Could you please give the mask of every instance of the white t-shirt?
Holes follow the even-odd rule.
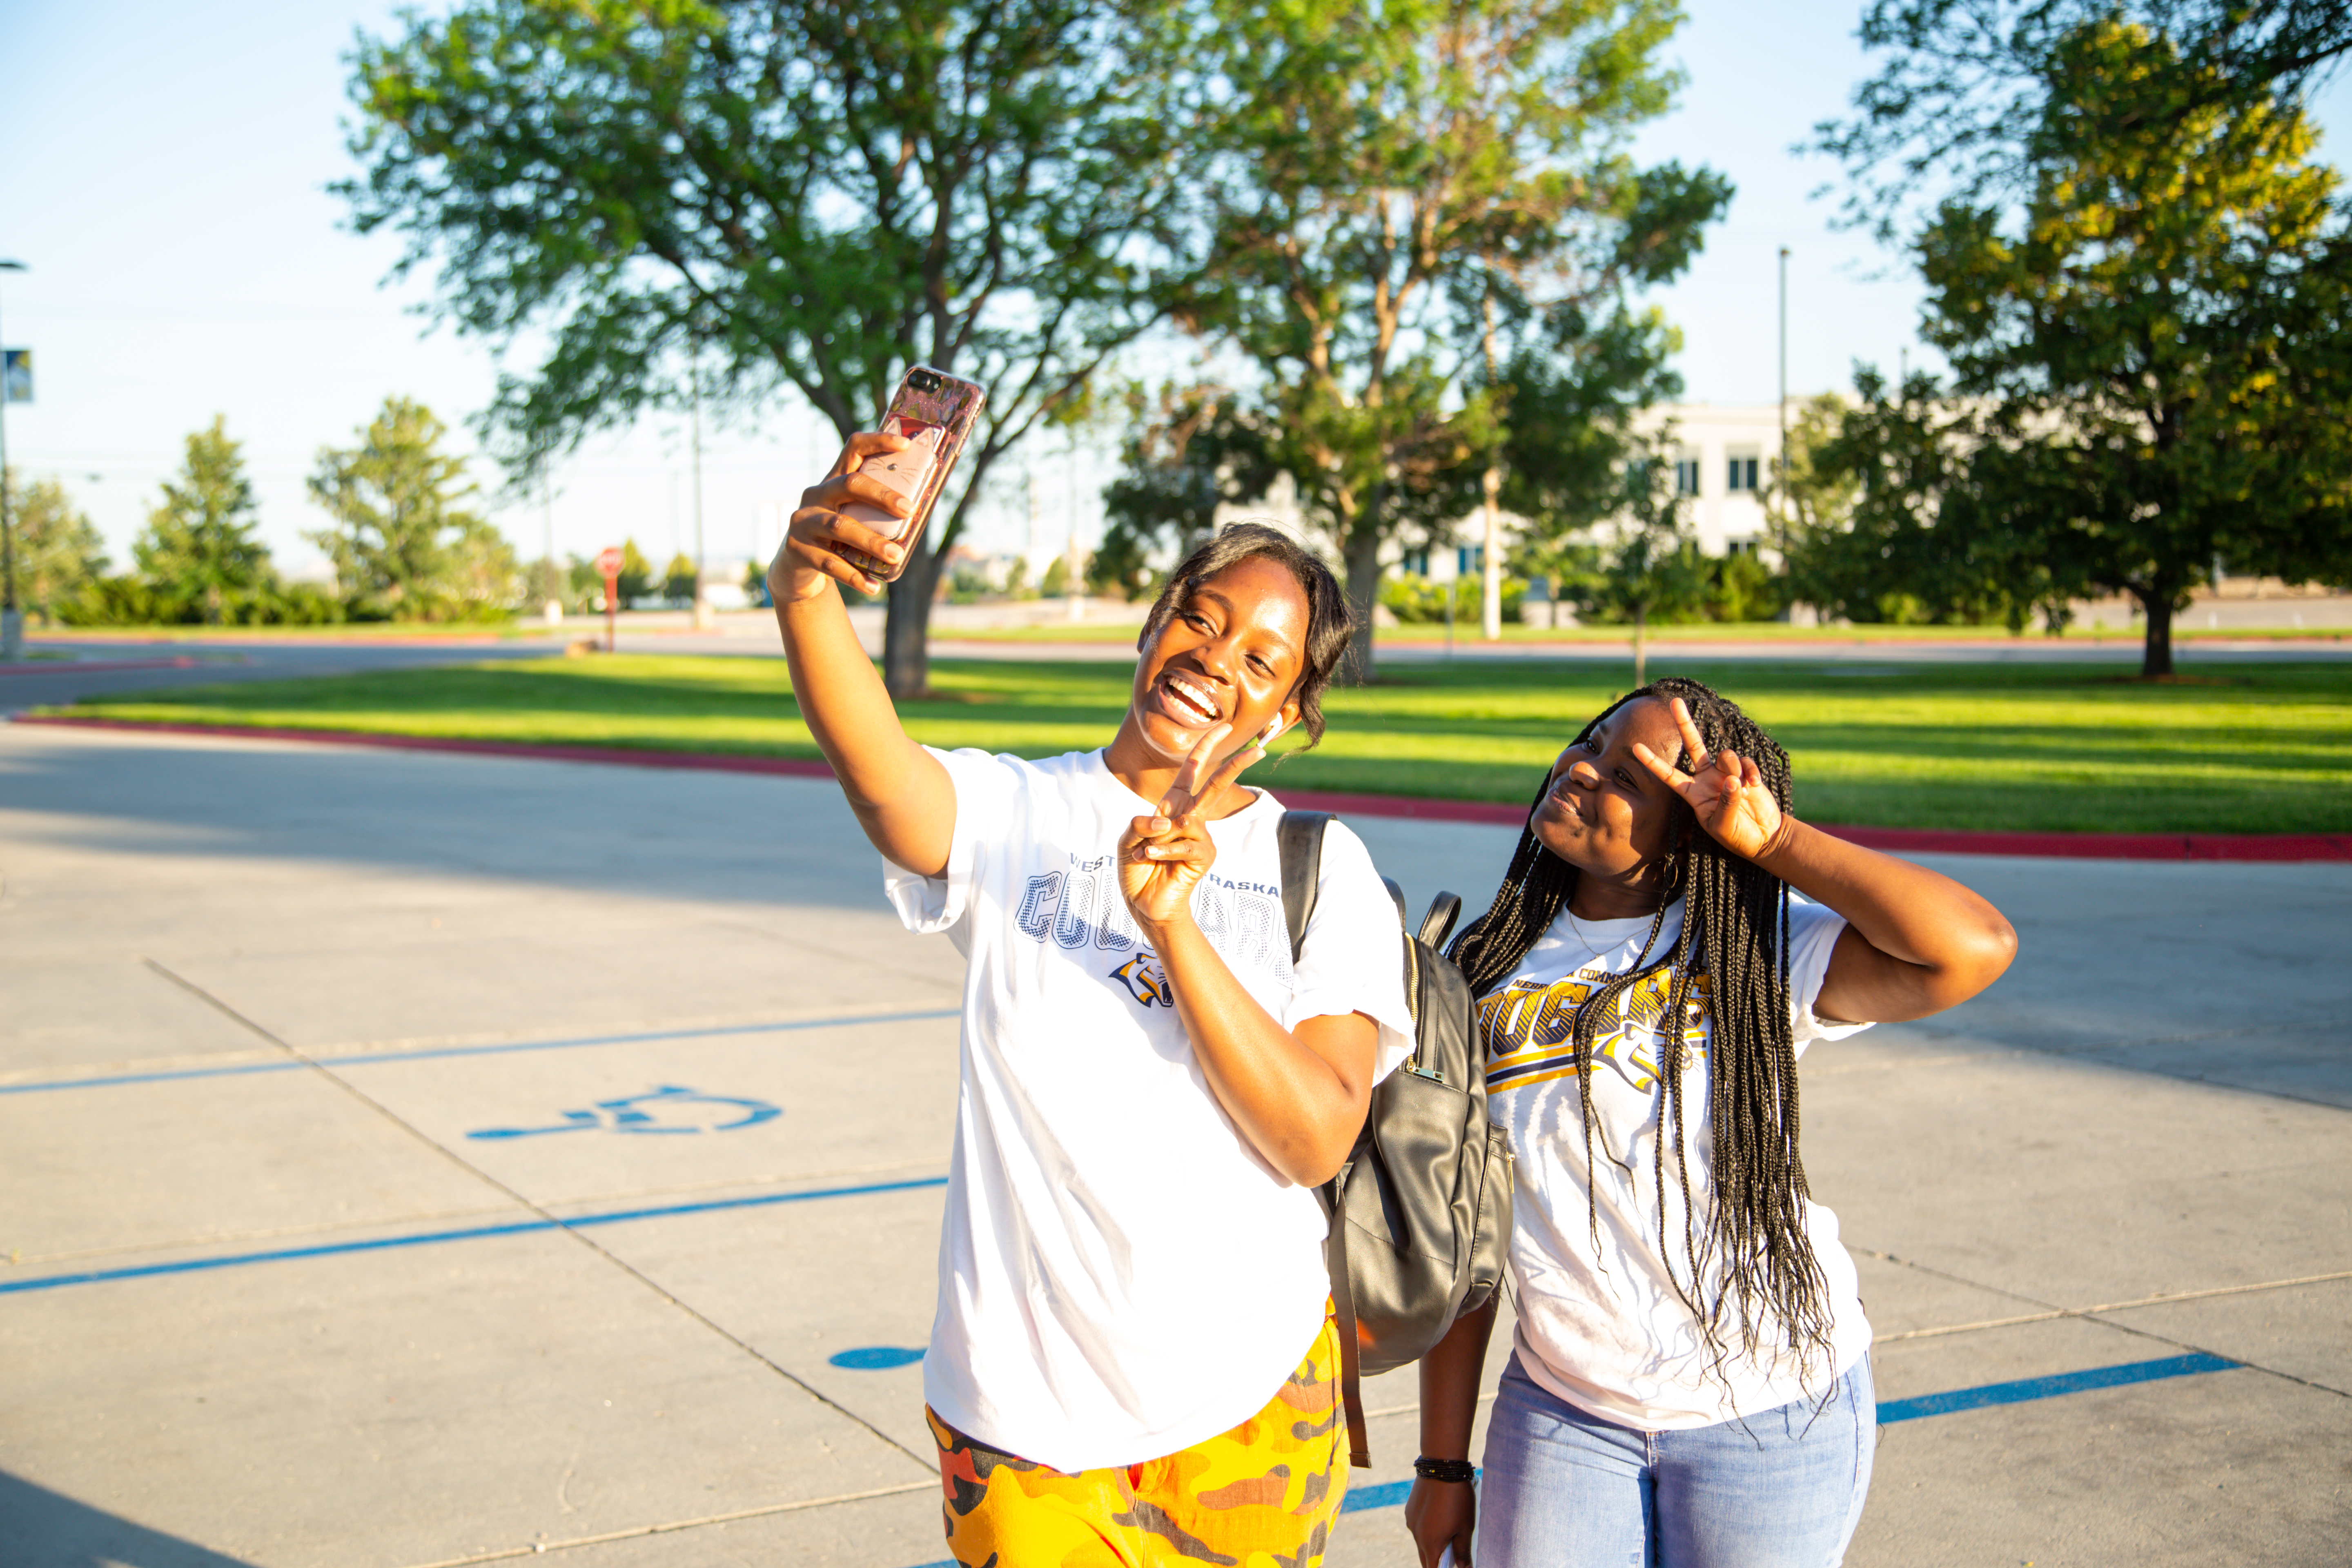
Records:
[[[943,1421],[988,1445],[1065,1471],[1133,1464],[1165,1456],[1236,1426],[1272,1399],[1320,1333],[1330,1288],[1321,1249],[1327,1222],[1314,1190],[1291,1184],[1261,1158],[1213,1096],[1176,1012],[1164,972],[1132,921],[1116,879],[1115,847],[1134,818],[1156,810],[1113,777],[1098,751],[1035,762],[970,750],[937,752],[956,787],[957,818],[946,875],[928,879],[886,863],[887,891],[910,931],[946,931],[967,958],[957,1127],[940,1248],[939,1300],[925,1373],[925,1398]],[[1194,918],[1242,984],[1286,1028],[1314,1016],[1363,1012],[1380,1024],[1378,1068],[1384,1075],[1411,1050],[1396,912],[1360,838],[1335,821],[1324,839],[1317,904],[1294,972],[1280,894],[1277,801],[1262,791],[1249,806],[1209,826],[1218,858],[1193,899]]]
[[[1528,1376],[1591,1415],[1644,1431],[1666,1431],[1717,1424],[1820,1394],[1868,1349],[1871,1334],[1857,1295],[1857,1277],[1829,1208],[1807,1203],[1808,1231],[1825,1279],[1833,1329],[1826,1359],[1817,1352],[1809,1365],[1785,1349],[1771,1362],[1743,1352],[1735,1304],[1722,1327],[1726,1355],[1719,1368],[1674,1281],[1702,1303],[1715,1300],[1721,1271],[1712,1268],[1705,1294],[1692,1289],[1684,1245],[1685,1202],[1672,1141],[1666,1144],[1663,1191],[1654,1169],[1664,1098],[1656,1076],[1659,1028],[1674,979],[1664,968],[1628,989],[1594,1037],[1592,1199],[1589,1208],[1583,1120],[1570,1033],[1577,1005],[1606,978],[1635,968],[1651,918],[1580,922],[1564,909],[1510,979],[1478,1001],[1480,1030],[1487,1048],[1490,1113],[1508,1128],[1517,1161],[1512,1258],[1519,1316],[1516,1344]],[[1844,918],[1791,894],[1789,913],[1790,1010],[1796,1048],[1869,1026],[1824,1024],[1811,1013]],[[1705,1247],[1712,1143],[1706,1062],[1713,1022],[1703,993],[1696,990],[1688,1006],[1683,1111],[1689,1189],[1697,1207],[1695,1238]],[[1671,905],[1645,966],[1672,952],[1685,906]],[[1757,1343],[1766,1355],[1787,1342],[1775,1323],[1761,1324]],[[1660,1250],[1661,1206],[1674,1273]]]

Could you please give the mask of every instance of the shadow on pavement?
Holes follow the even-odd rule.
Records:
[[[186,745],[131,741],[61,741],[60,731],[0,726],[0,807],[36,820],[28,838],[110,854],[272,859],[490,878],[539,886],[722,902],[881,910],[880,864],[834,786],[793,779],[349,748],[238,742]]]
[[[0,1555],[11,1568],[253,1568],[247,1562],[141,1525],[0,1471]]]

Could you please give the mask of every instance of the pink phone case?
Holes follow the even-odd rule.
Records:
[[[915,443],[901,451],[866,460],[860,470],[916,502],[911,514],[901,519],[869,504],[853,502],[842,508],[842,515],[871,525],[902,546],[920,538],[930,510],[983,406],[986,394],[978,384],[919,364],[907,371],[878,428],[884,433],[908,437]],[[906,563],[893,566],[846,546],[836,546],[837,553],[853,566],[881,582],[896,581]]]

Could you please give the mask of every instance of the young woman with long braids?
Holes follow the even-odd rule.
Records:
[[[1799,1057],[1809,1042],[1955,1006],[1998,979],[2014,953],[2015,933],[1992,905],[1947,877],[1818,832],[1792,816],[1787,754],[1738,708],[1696,681],[1663,679],[1611,706],[1584,728],[1550,770],[1494,903],[1453,948],[1476,995],[1492,1112],[1510,1129],[1517,1161],[1512,1268],[1519,1324],[1475,1486],[1466,1459],[1493,1309],[1465,1318],[1422,1364],[1423,1458],[1406,1515],[1425,1568],[1450,1548],[1461,1568],[1836,1568],[1861,1514],[1876,1431],[1865,1320],[1833,1214],[1810,1200],[1799,1149]]]

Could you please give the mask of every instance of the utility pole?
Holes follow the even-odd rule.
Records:
[[[1069,621],[1076,622],[1084,619],[1085,610],[1079,547],[1079,518],[1078,499],[1079,479],[1076,431],[1073,426],[1070,436],[1069,455],[1068,535],[1066,550],[1067,614]]]
[[[1773,516],[1776,547],[1786,556],[1785,484],[1788,462],[1788,395],[1787,358],[1788,336],[1787,284],[1790,248],[1784,246],[1779,248],[1779,342],[1778,410],[1779,445],[1773,467]]]
[[[692,622],[697,628],[707,628],[715,624],[715,617],[705,597],[703,580],[706,569],[703,517],[702,458],[699,410],[698,342],[689,339],[689,387],[695,552],[695,581],[692,600]]]
[[[13,526],[6,484],[6,463],[5,436],[5,410],[8,390],[5,383],[5,353],[0,353],[0,664],[16,663],[22,656],[22,619],[17,595]],[[26,271],[24,264],[15,260],[0,260],[0,271]],[[0,334],[0,345],[5,345],[5,334]]]
[[[542,608],[542,619],[550,626],[560,625],[563,617],[562,596],[562,582],[555,561],[553,542],[551,503],[551,476],[543,473],[541,479],[542,500],[544,581],[542,585],[546,595]]]
[[[1499,641],[1501,634],[1501,558],[1498,496],[1502,479],[1498,454],[1491,454],[1481,479],[1484,496],[1484,544],[1482,555],[1482,638],[1487,642]],[[1485,297],[1483,346],[1490,395],[1498,378],[1495,306],[1490,286]]]

